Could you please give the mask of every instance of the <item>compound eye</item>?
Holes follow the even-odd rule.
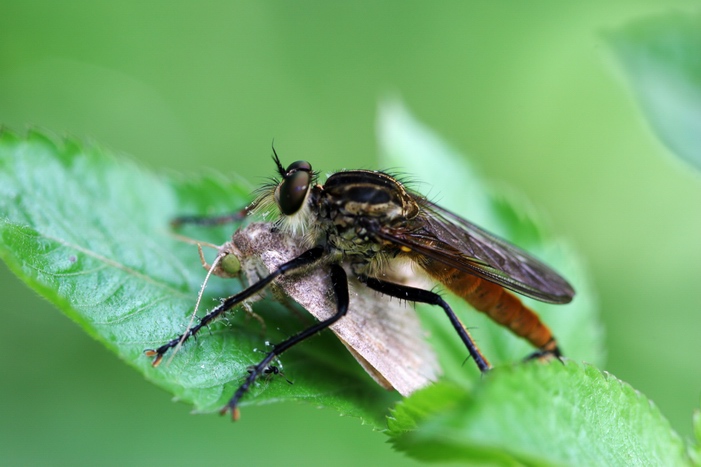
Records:
[[[301,208],[311,184],[312,174],[303,168],[290,173],[292,166],[298,163],[294,163],[288,169],[288,173],[282,182],[278,187],[275,194],[276,201],[282,214],[287,215],[291,215],[297,212]],[[305,163],[309,167],[309,163]]]
[[[306,161],[296,161],[289,165],[286,171],[288,175],[292,173],[293,172],[300,171],[304,171],[311,172],[312,168],[310,163]]]

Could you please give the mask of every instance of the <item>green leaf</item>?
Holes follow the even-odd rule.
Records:
[[[194,246],[178,241],[168,228],[169,219],[182,214],[218,214],[233,211],[248,203],[251,188],[241,183],[229,183],[220,175],[192,178],[156,176],[97,147],[68,140],[59,144],[35,131],[21,138],[5,130],[0,137],[0,254],[17,274],[146,377],[202,411],[219,410],[245,376],[247,367],[258,361],[267,342],[276,342],[300,329],[301,323],[275,302],[265,302],[255,310],[265,317],[269,333],[262,337],[259,325],[241,313],[234,313],[227,322],[213,325],[210,334],[184,346],[170,364],[153,369],[142,350],[156,347],[184,331],[204,275]],[[551,263],[573,282],[579,294],[572,305],[558,307],[529,302],[554,329],[568,355],[599,362],[603,353],[595,308],[583,269],[569,247],[550,237],[535,214],[508,197],[491,195],[479,181],[473,170],[443,143],[396,106],[384,109],[380,134],[384,152],[395,154],[395,167],[402,166],[444,190],[446,198],[440,203],[513,240]],[[290,387],[281,377],[260,382],[243,404],[260,404],[283,400],[298,400],[330,407],[382,427],[382,416],[397,396],[378,388],[329,332],[323,334],[283,355],[285,374],[296,382]],[[429,307],[419,311],[437,348],[447,379],[460,382],[460,392],[482,381],[474,365],[462,365],[466,352],[444,315]],[[494,363],[516,362],[533,350],[458,300],[451,300],[457,312],[468,316],[479,344]],[[187,226],[180,233],[199,240],[221,243],[229,239],[231,228],[206,228]],[[212,279],[203,302],[209,304],[240,289],[237,281]]]
[[[692,14],[676,12],[636,21],[607,34],[607,38],[632,87],[646,118],[661,141],[675,154],[697,168],[701,170],[701,13]]]
[[[623,382],[590,366],[568,361],[564,364],[535,362],[498,368],[487,374],[474,392],[468,393],[449,383],[437,384],[416,393],[398,405],[391,420],[389,433],[395,447],[419,459],[435,461],[452,461],[464,464],[519,465],[686,465],[690,463],[684,444],[655,406],[642,395]]]
[[[259,324],[242,313],[233,313],[226,322],[214,324],[209,334],[186,344],[171,362],[152,369],[151,360],[143,355],[144,349],[157,347],[183,332],[188,323],[204,275],[195,246],[177,240],[170,231],[169,222],[175,215],[191,213],[224,213],[239,209],[249,202],[250,187],[228,182],[215,175],[191,179],[157,176],[124,159],[116,159],[107,150],[68,139],[57,143],[36,130],[20,137],[4,129],[0,135],[0,255],[12,270],[23,280],[154,383],[173,393],[177,398],[193,404],[197,411],[209,412],[221,408],[247,374],[247,366],[258,362],[268,342],[280,341],[305,325],[277,303],[267,302],[256,309],[266,320],[268,332],[263,336]],[[272,378],[259,382],[242,404],[262,404],[280,400],[299,400],[319,406],[327,406],[378,426],[384,426],[384,414],[397,396],[380,388],[369,378],[330,333],[325,333],[283,355],[284,371],[295,384],[289,385],[284,378]],[[207,307],[240,289],[239,281],[213,279],[203,302]],[[181,232],[196,239],[222,243],[230,238],[233,227],[213,229],[188,228]]]

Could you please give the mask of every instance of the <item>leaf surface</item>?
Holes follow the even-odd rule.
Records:
[[[201,267],[196,248],[173,237],[168,221],[180,213],[221,213],[237,210],[249,203],[249,186],[227,182],[216,176],[182,179],[155,175],[126,160],[115,158],[105,149],[67,139],[58,143],[35,130],[21,137],[5,130],[0,137],[0,254],[16,274],[64,312],[88,332],[155,383],[204,412],[220,409],[247,374],[247,366],[258,362],[267,346],[300,330],[307,324],[281,305],[269,300],[256,309],[266,320],[268,332],[263,336],[260,325],[240,311],[230,314],[227,321],[216,323],[198,339],[189,341],[169,363],[152,369],[150,359],[143,355],[144,349],[157,347],[183,332],[189,321],[205,271]],[[296,400],[329,407],[381,427],[387,407],[399,397],[378,387],[355,363],[333,336],[324,334],[286,353],[281,361],[292,386],[282,378],[261,379],[241,405],[261,404],[279,400]],[[213,279],[202,303],[210,309],[218,299],[241,289],[237,280]],[[182,233],[193,238],[221,243],[230,238],[233,226],[212,229],[188,227]]]
[[[421,390],[399,404],[390,422],[390,435],[395,446],[415,457],[426,460],[459,462],[471,465],[487,464],[492,465],[690,465],[682,441],[656,407],[641,394],[616,378],[589,365],[580,365],[568,360],[565,364],[532,362],[525,364],[501,367],[490,373],[473,393],[467,393],[458,386],[448,383],[443,383]]]

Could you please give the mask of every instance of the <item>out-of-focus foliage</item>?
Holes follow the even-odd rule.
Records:
[[[674,154],[701,170],[701,13],[693,14],[676,12],[635,21],[607,35],[616,56],[620,62],[648,121],[657,135]]]

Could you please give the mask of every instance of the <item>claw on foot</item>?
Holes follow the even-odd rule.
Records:
[[[162,359],[163,355],[158,353],[156,350],[150,349],[145,349],[144,354],[148,357],[157,357],[153,360],[152,365],[153,367],[157,367],[160,363]]]
[[[220,411],[220,415],[225,415],[230,409],[231,411],[231,415],[232,421],[238,421],[240,417],[240,411],[238,407],[234,405],[233,409],[230,405],[227,404],[227,405],[223,407]]]
[[[527,361],[536,360],[544,362],[547,362],[551,360],[556,359],[562,362],[563,355],[557,346],[553,346],[552,348],[542,348],[526,357],[524,360]]]

